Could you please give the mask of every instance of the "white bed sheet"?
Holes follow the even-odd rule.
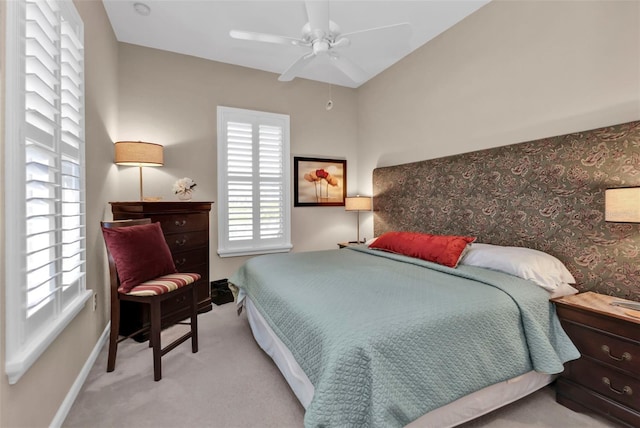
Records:
[[[523,375],[488,387],[468,395],[424,415],[411,423],[407,427],[415,428],[439,426],[443,428],[455,426],[483,415],[532,393],[552,382],[556,376],[531,371]],[[274,361],[305,410],[313,398],[314,387],[289,350],[273,331],[248,297],[237,299],[245,307],[252,332],[257,343]]]

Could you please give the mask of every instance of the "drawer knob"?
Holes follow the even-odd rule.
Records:
[[[622,390],[623,391],[618,390],[611,386],[611,382],[609,378],[607,377],[603,377],[602,380],[604,384],[608,386],[611,391],[617,393],[615,394],[623,395],[627,395],[631,396],[633,393],[632,388],[628,386],[624,386]]]
[[[180,220],[182,221],[176,220],[175,223],[176,226],[181,227],[185,226],[187,222],[187,220]]]
[[[183,258],[179,260],[175,260],[174,263],[177,266],[183,265],[187,261],[186,258]]]
[[[632,359],[631,354],[627,353],[629,352],[624,352],[621,357],[617,357],[612,355],[610,352],[610,348],[606,345],[601,345],[601,350],[605,353],[612,359],[618,361],[629,361]]]
[[[181,246],[185,245],[187,241],[186,237],[181,240],[176,240],[175,243],[176,245]]]

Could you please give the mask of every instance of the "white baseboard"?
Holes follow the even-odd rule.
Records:
[[[52,428],[60,428],[65,420],[82,387],[102,348],[105,344],[107,342],[110,329],[110,322],[108,322],[104,330],[88,358],[54,417],[49,427]]]

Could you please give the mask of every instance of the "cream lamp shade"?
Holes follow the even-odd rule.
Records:
[[[359,221],[360,215],[360,211],[371,211],[372,207],[372,198],[358,195],[354,197],[345,197],[345,211],[357,211],[357,243],[360,243],[360,239],[359,235],[360,227]]]
[[[139,141],[119,141],[114,144],[114,161],[117,165],[132,166],[139,166],[140,200],[144,200],[143,195],[143,189],[142,166],[163,166],[163,146],[159,144]]]
[[[359,195],[354,197],[345,197],[345,211],[370,211],[372,208],[372,202],[370,197],[360,196]]]
[[[633,187],[629,188],[605,189],[605,221],[612,222],[640,223],[640,187]]]
[[[119,165],[140,166],[163,166],[163,146],[159,144],[139,141],[121,141],[115,143],[115,163]]]

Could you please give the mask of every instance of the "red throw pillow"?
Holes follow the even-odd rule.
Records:
[[[455,268],[468,245],[476,240],[476,237],[443,235],[436,235],[408,232],[389,232],[382,235],[373,242],[369,248],[378,249],[417,258]]]
[[[102,228],[103,235],[107,246],[115,262],[122,291],[126,293],[141,283],[157,277],[177,272],[172,256],[163,234],[160,223],[146,224],[126,227],[108,228]]]

